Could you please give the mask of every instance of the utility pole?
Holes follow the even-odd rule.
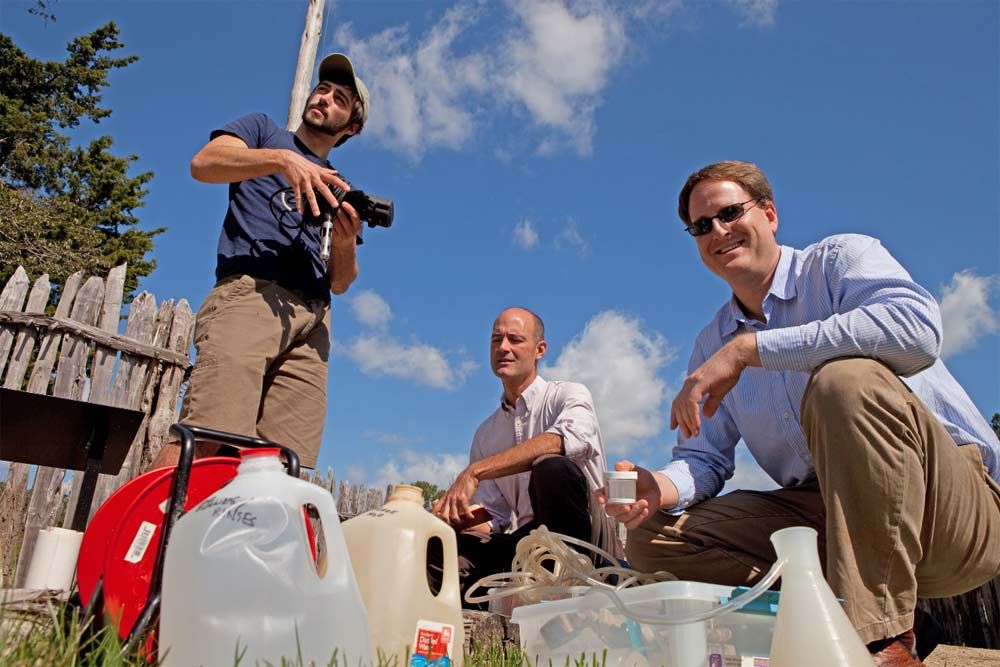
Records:
[[[293,131],[298,128],[308,94],[311,89],[312,77],[320,34],[325,0],[308,0],[305,25],[301,38],[299,54],[291,94],[289,111],[286,129]]]

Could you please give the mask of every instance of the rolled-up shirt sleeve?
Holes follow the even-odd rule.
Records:
[[[827,318],[796,326],[765,330],[757,333],[757,347],[763,367],[771,369],[811,372],[826,361],[842,357],[865,357],[880,360],[899,375],[909,376],[931,366],[939,356],[942,342],[942,327],[939,307],[932,295],[914,281],[903,268],[876,239],[860,235],[844,235],[836,239],[825,251],[823,267],[835,313]]]
[[[497,484],[494,480],[482,480],[473,496],[473,503],[483,505],[491,515],[493,532],[503,532],[509,526],[512,508]],[[470,463],[486,458],[488,454],[483,451],[482,441],[483,435],[483,425],[474,435],[470,451]]]
[[[600,434],[594,402],[590,392],[585,386],[577,383],[563,383],[557,419],[545,432],[562,436],[565,457],[578,461],[585,461],[602,455],[603,449],[600,442]]]

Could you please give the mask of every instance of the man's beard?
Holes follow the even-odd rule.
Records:
[[[312,129],[323,134],[334,137],[347,128],[351,123],[350,119],[338,125],[332,127],[325,124],[325,119],[319,122],[311,120],[308,116],[308,106],[302,115],[302,123]]]

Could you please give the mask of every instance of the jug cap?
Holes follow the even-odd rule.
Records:
[[[281,449],[276,447],[271,448],[245,448],[240,450],[240,457],[244,460],[253,457],[271,456],[280,457],[281,453]]]
[[[388,499],[390,501],[404,500],[423,504],[423,492],[421,488],[413,485],[405,484],[397,484],[394,488]]]

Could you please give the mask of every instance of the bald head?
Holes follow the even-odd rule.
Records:
[[[544,340],[544,323],[540,316],[527,308],[519,307],[511,307],[501,312],[496,319],[494,323],[494,330],[502,320],[510,318],[520,319],[523,323],[525,333],[530,335],[535,343]]]

